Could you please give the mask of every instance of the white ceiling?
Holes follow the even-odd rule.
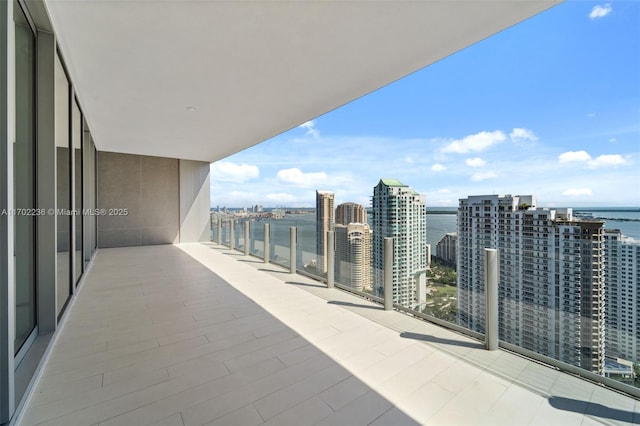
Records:
[[[558,0],[521,1],[472,0],[390,1],[129,1],[106,0],[64,1],[46,0],[46,6],[66,64],[97,146],[100,150],[208,161],[215,161],[256,144],[362,96],[556,4]]]

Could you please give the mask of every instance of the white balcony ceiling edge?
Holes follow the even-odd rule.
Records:
[[[209,161],[215,161],[256,144],[373,91],[557,4],[558,0],[530,1],[263,1],[47,1],[46,6],[71,78],[99,150]]]

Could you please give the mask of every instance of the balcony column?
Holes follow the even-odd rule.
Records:
[[[269,239],[270,227],[268,223],[264,223],[264,263],[269,263],[269,243],[270,245]]]
[[[334,288],[335,262],[335,240],[334,231],[327,231],[327,288]]]
[[[220,245],[222,244],[222,218],[217,218],[217,244]]]
[[[498,249],[484,249],[485,257],[485,293],[486,297],[485,310],[485,342],[487,350],[498,350],[498,337],[499,333],[498,320]]]
[[[245,256],[250,254],[250,221],[245,221],[244,226],[244,252]]]
[[[229,248],[230,250],[234,250],[234,240],[235,236],[234,229],[234,221],[235,220],[231,219],[229,221]]]
[[[385,237],[384,242],[384,309],[388,311],[393,309],[393,265],[394,239],[390,237]]]
[[[297,251],[296,247],[297,241],[297,228],[293,226],[290,229],[290,273],[295,275],[296,271],[296,266],[297,262],[296,257]]]

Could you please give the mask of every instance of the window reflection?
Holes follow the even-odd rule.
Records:
[[[16,318],[15,352],[18,352],[36,326],[35,252],[35,216],[28,214],[29,210],[35,208],[35,163],[34,100],[35,96],[34,85],[35,62],[34,57],[34,35],[19,4],[14,1],[15,40],[16,102],[15,142],[13,147],[14,171],[14,205],[18,212],[24,213],[14,215],[15,239],[14,254],[15,276]]]
[[[80,109],[75,99],[72,106],[72,139],[74,168],[73,179],[74,188],[73,207],[76,213],[82,210],[82,119]],[[74,243],[74,282],[78,282],[82,274],[83,267],[82,244],[82,216],[78,214],[74,214],[72,218],[75,232]]]
[[[55,92],[56,112],[55,116],[56,164],[57,187],[56,206],[58,210],[70,210],[70,187],[69,134],[69,84],[59,59],[56,55],[55,82]],[[57,314],[61,313],[71,293],[70,266],[70,215],[57,214],[57,262],[57,275],[56,279],[57,295],[56,300]]]

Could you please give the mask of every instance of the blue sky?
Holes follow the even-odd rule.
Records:
[[[253,147],[211,165],[211,206],[246,207],[257,204],[265,206],[314,207],[316,189],[334,190],[337,203],[352,201],[368,206],[373,188],[382,177],[395,177],[426,196],[428,206],[456,206],[460,197],[484,194],[535,194],[540,206],[640,206],[640,1],[568,1],[373,93]]]

